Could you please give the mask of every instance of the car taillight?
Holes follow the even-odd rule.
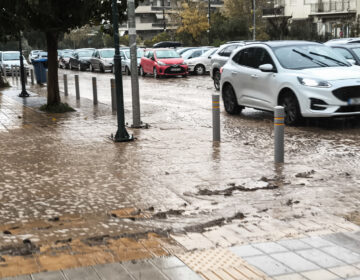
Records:
[[[223,67],[221,67],[220,69],[220,73],[221,75],[223,71]]]

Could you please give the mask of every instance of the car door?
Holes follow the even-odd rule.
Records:
[[[153,51],[149,51],[146,58],[144,66],[144,71],[147,73],[153,73],[154,54],[154,52]]]

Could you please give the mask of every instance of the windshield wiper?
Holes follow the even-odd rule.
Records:
[[[335,62],[339,65],[346,66],[350,66],[347,63],[340,61],[329,56],[313,52],[309,52],[310,54],[326,58],[327,59],[331,60]]]
[[[313,58],[313,57],[310,56],[305,53],[299,51],[295,49],[292,50],[292,51],[299,54],[304,57],[307,58],[317,64],[323,67],[328,67],[329,65],[325,63]]]

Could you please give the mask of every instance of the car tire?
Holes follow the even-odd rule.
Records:
[[[214,73],[213,78],[214,82],[214,86],[217,91],[221,90],[220,89],[220,81],[221,77],[219,69],[218,71],[217,69]]]
[[[286,125],[294,126],[298,125],[302,123],[304,119],[302,116],[298,100],[296,96],[293,92],[288,92],[281,97],[279,101],[279,105],[284,107],[285,114],[285,118],[284,120]]]
[[[233,114],[238,114],[242,111],[243,107],[238,104],[235,93],[233,88],[230,84],[226,84],[228,85],[225,85],[222,91],[222,97],[224,105],[225,110],[228,114],[235,115]]]
[[[187,74],[185,74],[183,75],[181,76],[185,78],[187,77]]]
[[[205,67],[203,65],[199,64],[200,65],[196,65],[194,69],[195,74],[198,75],[204,75],[205,73]]]
[[[156,80],[157,79],[159,78],[156,67],[154,67],[153,70],[153,76]]]
[[[126,65],[125,68],[125,73],[127,76],[131,75],[131,73],[128,67]]]
[[[140,75],[144,77],[146,74],[143,69],[142,66],[140,66],[139,71]]]

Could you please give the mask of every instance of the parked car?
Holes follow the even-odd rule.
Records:
[[[180,42],[168,41],[162,41],[164,42],[160,42],[153,45],[153,48],[174,48],[182,46]]]
[[[198,47],[184,47],[180,48],[177,48],[176,50],[179,54],[180,55],[181,55],[185,52],[191,49],[195,49]]]
[[[200,56],[210,48],[207,47],[202,47],[200,48],[190,49],[181,54],[181,55],[184,59],[185,60],[198,57]]]
[[[188,66],[188,71],[194,73],[198,75],[204,75],[205,73],[210,71],[211,67],[211,56],[219,49],[217,48],[211,48],[204,52],[201,56],[188,59],[185,60]]]
[[[105,48],[103,49],[99,49],[94,52],[90,60],[90,71],[93,71],[97,70],[101,72],[104,72],[108,70],[112,72],[113,72],[113,69],[115,50],[114,48]]]
[[[44,51],[39,51],[39,52],[35,54],[33,59],[47,59],[48,57],[48,53]]]
[[[36,58],[37,54],[43,50],[33,50],[31,51],[30,52],[28,57],[28,61],[31,65],[33,59]]]
[[[125,72],[126,75],[130,75],[131,73],[130,68],[131,70],[131,61],[130,52],[130,48],[126,49],[122,49],[120,52],[121,57],[122,61],[122,71]],[[137,64],[139,69],[141,58],[142,58],[144,54],[144,50],[141,48],[137,48]]]
[[[357,66],[353,66],[329,47],[319,43],[302,41],[268,41],[270,42],[257,43],[246,45],[236,51],[222,69],[221,80],[221,91],[225,109],[230,114],[238,114],[245,106],[269,111],[273,111],[275,106],[280,105],[285,107],[285,123],[291,125],[299,124],[304,117],[329,117],[355,115],[360,115],[360,71]]]
[[[11,73],[11,67],[14,66],[20,66],[20,52],[18,51],[5,51],[0,53],[0,68],[1,72],[5,75],[10,75]],[[29,73],[29,66],[24,56],[23,55],[23,60],[25,71],[28,76]]]
[[[69,61],[70,59],[73,55],[73,53],[69,51],[63,51],[59,58],[58,63],[59,68],[68,69],[69,69]]]
[[[352,44],[326,44],[333,48],[333,50],[350,62],[351,63],[360,66],[360,43],[356,43]]]
[[[152,74],[156,78],[163,76],[172,76],[181,75],[184,77],[186,77],[188,73],[188,66],[184,62],[183,58],[173,49],[151,49],[146,51],[140,62],[140,75],[144,76],[146,74]]]
[[[236,41],[238,42],[230,42],[223,45],[219,47],[218,51],[214,54],[212,55],[211,62],[211,66],[210,75],[214,82],[214,86],[216,90],[220,90],[220,80],[221,76],[220,73],[220,69],[227,61],[234,50],[239,47],[245,45],[245,42],[240,42]]]
[[[326,42],[326,44],[345,44],[360,43],[360,38],[339,38],[337,39],[333,39]]]
[[[83,71],[89,69],[90,65],[90,61],[95,50],[96,49],[88,48],[82,48],[84,49],[79,49],[75,50],[69,60],[69,70],[76,69]]]

